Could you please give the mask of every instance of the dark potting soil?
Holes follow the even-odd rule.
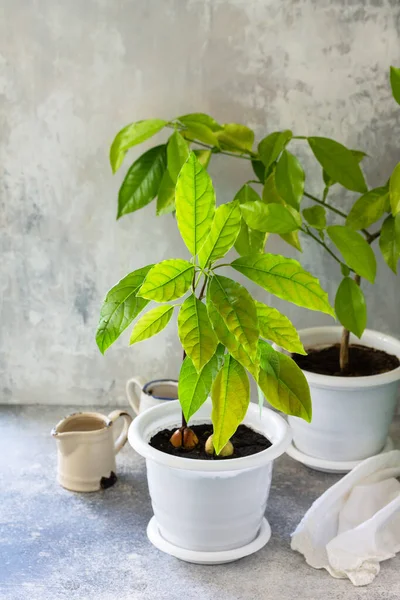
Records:
[[[199,440],[199,444],[192,450],[187,450],[180,448],[175,448],[169,441],[175,429],[164,429],[153,436],[149,442],[150,446],[168,454],[185,458],[207,460],[226,460],[234,458],[238,458],[255,454],[269,448],[272,444],[266,437],[244,425],[239,425],[238,429],[231,439],[234,449],[234,454],[226,458],[215,455],[210,455],[206,453],[204,447],[208,438],[213,432],[211,423],[210,424],[194,425],[190,427],[196,434]]]
[[[320,374],[344,377],[370,376],[387,372],[395,369],[400,366],[400,362],[398,358],[383,351],[355,344],[349,346],[349,368],[347,373],[341,373],[339,361],[340,347],[339,343],[322,349],[309,349],[307,355],[292,354],[292,357],[300,368],[307,371]]]

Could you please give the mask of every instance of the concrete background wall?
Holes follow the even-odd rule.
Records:
[[[399,27],[400,7],[396,0],[145,0],[40,0],[2,0],[0,27],[0,198],[1,250],[0,378],[3,402],[100,404],[124,403],[124,380],[139,373],[146,377],[177,376],[181,354],[173,322],[156,338],[129,349],[127,332],[102,358],[94,342],[99,308],[106,291],[124,274],[143,265],[171,257],[187,256],[172,217],[154,218],[155,205],[115,222],[117,190],[124,172],[112,177],[108,162],[108,150],[114,134],[127,123],[141,118],[170,117],[192,111],[206,111],[222,122],[239,121],[254,127],[259,138],[279,128],[293,128],[296,133],[332,136],[351,147],[365,150],[370,156],[364,164],[370,186],[384,182],[399,159],[400,110],[391,98],[388,82],[388,65],[400,65]],[[370,327],[400,336],[399,282],[380,259],[376,288],[365,283]],[[215,159],[211,171],[220,201],[229,201],[250,174],[246,165],[221,156]],[[335,263],[306,238],[301,262],[320,279],[333,298],[340,275]],[[256,297],[283,309],[298,327],[330,322],[329,318],[271,299],[259,289]],[[307,189],[320,194],[320,171],[306,150],[299,146],[298,153],[308,166]],[[294,255],[290,248],[272,237],[267,246],[271,251]],[[341,191],[338,200],[345,207],[352,196]],[[130,162],[144,150],[148,144],[130,152]]]

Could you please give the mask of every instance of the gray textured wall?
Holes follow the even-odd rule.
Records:
[[[172,322],[159,337],[129,349],[126,335],[102,358],[94,342],[99,306],[106,290],[127,272],[150,262],[186,254],[172,218],[155,219],[153,206],[115,222],[117,189],[123,173],[112,177],[108,163],[108,148],[115,132],[130,121],[157,116],[170,117],[194,110],[209,112],[222,122],[239,121],[254,127],[259,137],[278,128],[294,128],[297,134],[327,135],[368,152],[365,168],[371,186],[386,180],[399,157],[400,111],[391,99],[386,75],[390,64],[400,65],[399,34],[400,5],[396,0],[114,0],[40,0],[2,0],[0,30],[0,117],[1,279],[0,379],[4,402],[124,403],[124,380],[138,372],[147,377],[177,375],[181,353]],[[380,259],[377,287],[365,286],[370,316],[368,326],[400,335],[399,283]],[[229,201],[249,173],[245,165],[218,156],[211,169],[220,200]],[[340,275],[331,258],[323,256],[312,241],[304,240],[303,264],[319,277],[332,297]],[[329,318],[274,301],[300,326],[331,322]],[[309,155],[298,148],[308,166],[308,189],[319,192],[320,175]],[[269,250],[291,254],[289,247],[271,237]],[[339,201],[345,206],[351,197],[342,192]],[[132,161],[142,148],[129,153]],[[270,300],[260,290],[257,297]]]

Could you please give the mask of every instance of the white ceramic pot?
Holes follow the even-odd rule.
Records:
[[[252,456],[225,460],[198,460],[172,456],[151,447],[148,442],[155,433],[166,428],[179,427],[181,415],[179,401],[174,401],[142,412],[131,424],[128,439],[133,448],[146,459],[148,482],[154,513],[160,535],[167,542],[175,547],[203,553],[218,553],[246,546],[256,538],[262,524],[271,482],[273,460],[284,453],[291,441],[290,429],[283,418],[269,409],[263,408],[261,417],[258,405],[251,404],[244,420],[245,424],[265,435],[273,443],[270,448]],[[207,401],[191,420],[191,424],[210,423],[211,402]],[[173,554],[190,561],[186,556]]]
[[[324,375],[303,371],[310,386],[313,410],[313,416],[310,424],[296,417],[289,417],[295,447],[306,455],[331,461],[347,461],[360,460],[378,454],[384,448],[397,403],[400,374],[400,367],[387,373],[362,377],[340,377]],[[306,349],[321,348],[340,342],[342,327],[319,327],[302,330],[298,333]],[[400,341],[390,336],[366,329],[360,340],[351,334],[350,342],[372,347],[400,357]]]

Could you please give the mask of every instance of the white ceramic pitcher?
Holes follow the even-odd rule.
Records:
[[[147,382],[140,376],[136,376],[127,381],[126,387],[126,391],[129,402],[136,414],[138,414],[154,406],[162,404],[165,402],[178,399],[178,381],[169,379],[160,379]]]

